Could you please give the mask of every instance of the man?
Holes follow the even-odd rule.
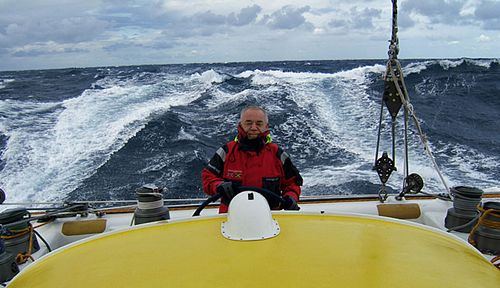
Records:
[[[288,155],[272,141],[269,129],[267,112],[259,106],[248,106],[241,111],[238,127],[238,136],[232,141],[218,149],[202,173],[202,179],[204,192],[211,195],[222,193],[221,203],[219,213],[227,212],[229,203],[238,191],[238,186],[248,186],[266,189],[283,197],[285,205],[266,197],[272,209],[299,210],[297,203],[301,192],[302,178],[297,169],[292,163]]]

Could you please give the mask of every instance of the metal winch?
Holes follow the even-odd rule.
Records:
[[[481,200],[483,192],[482,190],[477,188],[464,186],[451,187],[450,191],[453,198],[453,207],[448,209],[446,218],[445,219],[445,227],[452,230],[465,233],[469,233],[477,222],[479,213],[477,208]]]
[[[0,283],[2,283],[10,280],[20,271],[16,262],[15,255],[6,251],[5,244],[4,240],[0,238]],[[3,231],[3,226],[2,229]]]
[[[1,234],[0,245],[0,281],[3,282],[10,280],[15,275],[19,272],[17,264],[23,263],[34,253],[40,248],[35,234],[31,225],[27,219],[30,215],[26,208],[20,207],[21,208],[8,209],[0,213]]]
[[[163,188],[152,185],[145,185],[136,190],[137,200],[137,207],[134,214],[134,225],[140,224],[162,220],[170,219],[169,211],[168,207],[164,206],[163,197]]]
[[[488,253],[494,255],[500,254],[500,202],[485,202],[479,209],[481,213],[481,216],[469,235],[469,242],[479,250],[484,253]]]

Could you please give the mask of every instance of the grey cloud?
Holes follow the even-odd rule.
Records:
[[[470,24],[470,19],[467,17],[463,17],[459,14],[461,10],[466,1],[456,1],[434,0],[425,0],[413,1],[409,0],[402,3],[402,9],[404,14],[410,14],[411,12],[422,15],[428,17],[431,21],[431,23],[458,24]]]
[[[117,43],[103,47],[103,50],[109,52],[114,52],[131,48],[148,48],[158,50],[163,50],[172,48],[175,46],[173,42],[171,42],[159,40],[160,41],[155,41],[151,43],[144,44],[140,43],[128,42],[123,42]]]
[[[479,18],[480,19],[496,19],[498,20],[500,16],[500,2],[496,1],[482,1],[476,8],[475,12],[475,16]]]
[[[191,17],[193,21],[199,22],[199,23],[207,25],[224,25],[226,22],[226,17],[222,15],[217,15],[210,11],[207,11],[202,13],[198,13]]]
[[[145,47],[155,49],[159,49],[161,50],[174,48],[176,45],[177,44],[176,41],[172,41],[160,40],[161,41],[156,41],[153,43],[149,45],[144,45]]]
[[[247,25],[255,21],[258,15],[261,11],[262,9],[261,7],[257,5],[252,5],[254,6],[244,8],[240,10],[240,11],[237,16],[236,14],[232,13],[227,17],[227,23],[231,25],[240,26]]]
[[[335,20],[331,20],[328,24],[330,27],[339,28],[347,27],[349,26],[349,22],[345,20],[341,19],[333,19]]]
[[[22,57],[29,57],[46,55],[57,54],[77,53],[88,52],[88,50],[79,48],[67,48],[55,50],[48,49],[45,47],[34,47],[34,48],[17,51],[11,54],[13,55],[11,56]]]
[[[328,23],[329,26],[338,30],[344,29],[348,30],[357,29],[369,29],[374,27],[373,20],[380,18],[381,14],[381,10],[372,8],[367,8],[360,10],[356,7],[352,7],[347,15],[349,19],[334,19]]]
[[[373,19],[375,18],[379,18],[381,14],[381,10],[370,8],[366,8],[360,11],[358,11],[356,7],[355,7],[351,9],[352,28],[356,28],[365,29],[369,29],[374,27],[373,23]]]
[[[414,26],[415,25],[415,21],[406,13],[400,13],[402,14],[398,14],[398,26],[404,28],[409,28]]]
[[[480,22],[482,27],[487,30],[500,30],[500,2],[496,1],[482,1],[476,8],[474,15],[479,22]]]
[[[484,0],[477,3],[475,7],[475,11],[473,15],[459,15],[462,9],[466,3],[466,1],[427,0],[414,1],[406,0],[408,1],[403,2],[403,14],[407,14],[414,13],[428,17],[431,21],[432,24],[442,23],[442,24],[465,25],[478,25],[485,29],[494,30],[500,30],[500,17],[498,16],[500,12],[500,2],[496,1]]]
[[[463,1],[456,1],[434,0],[421,0],[417,1],[409,0],[402,3],[402,9],[415,12],[419,14],[424,15],[436,20],[441,19],[448,19],[452,15],[458,15],[463,5]]]
[[[136,44],[128,41],[124,41],[122,42],[116,43],[103,47],[103,50],[109,52],[114,52],[119,50],[128,48],[133,47],[135,47],[140,46]]]
[[[112,23],[115,27],[132,26],[152,28],[157,28],[162,27],[169,22],[169,17],[176,18],[173,14],[169,15],[163,10],[161,1],[144,1],[139,5],[133,0],[105,0],[102,6],[97,13],[101,18]]]
[[[28,19],[22,23],[10,23],[5,29],[5,33],[2,38],[4,39],[0,44],[4,47],[12,47],[34,42],[45,42],[52,41],[60,43],[75,43],[92,40],[103,32],[107,26],[106,22],[90,17],[86,18],[82,17],[72,17],[70,18],[48,20],[32,19]]]
[[[226,33],[232,30],[234,27],[248,25],[255,21],[259,13],[262,9],[257,4],[252,6],[243,8],[237,14],[233,12],[227,15],[216,14],[211,11],[207,11],[186,16],[181,17],[177,16],[169,15],[169,25],[165,26],[162,33],[165,37],[183,38],[187,38],[195,36],[208,36],[219,33]]]
[[[289,5],[281,8],[280,10],[276,11],[270,15],[265,16],[262,22],[272,29],[293,29],[305,24],[307,24],[303,13],[308,12],[311,7],[307,6],[299,8],[295,8]]]
[[[239,14],[231,13],[227,16],[223,15],[219,15],[212,12],[208,11],[202,13],[198,13],[185,19],[186,20],[191,22],[195,22],[207,25],[216,26],[224,25],[235,26],[240,26],[247,25],[253,22],[257,18],[258,14],[262,9],[259,5],[255,5],[240,9]]]

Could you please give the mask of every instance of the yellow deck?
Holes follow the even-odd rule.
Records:
[[[225,239],[220,232],[220,225],[225,216],[190,221],[159,224],[116,233],[77,244],[39,260],[16,277],[8,287],[83,287],[325,287],[468,287],[500,287],[500,272],[472,248],[464,243],[437,232],[411,225],[377,219],[327,215],[273,215],[281,227],[281,232],[277,237],[261,241],[240,242]]]

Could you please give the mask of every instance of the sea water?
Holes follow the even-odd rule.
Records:
[[[6,191],[8,202],[39,202],[73,200],[119,200],[134,199],[135,188],[150,183],[167,188],[165,198],[185,198],[202,197],[200,173],[217,148],[234,138],[241,108],[251,104],[263,105],[268,111],[273,140],[288,152],[304,178],[303,195],[324,195],[377,194],[380,188],[380,180],[373,170],[386,60],[341,60],[337,61],[306,61],[134,66],[0,72],[0,188]],[[487,190],[500,190],[500,59],[442,59],[438,60],[401,60],[411,103],[448,186],[461,185],[475,186]],[[410,120],[409,143],[409,172],[421,174],[425,183],[424,190],[433,193],[446,192],[422,145],[415,125]],[[404,131],[403,112],[396,119],[396,170],[387,183],[389,192],[400,192],[403,181]],[[384,107],[380,153],[387,150],[392,158],[391,118]]]

